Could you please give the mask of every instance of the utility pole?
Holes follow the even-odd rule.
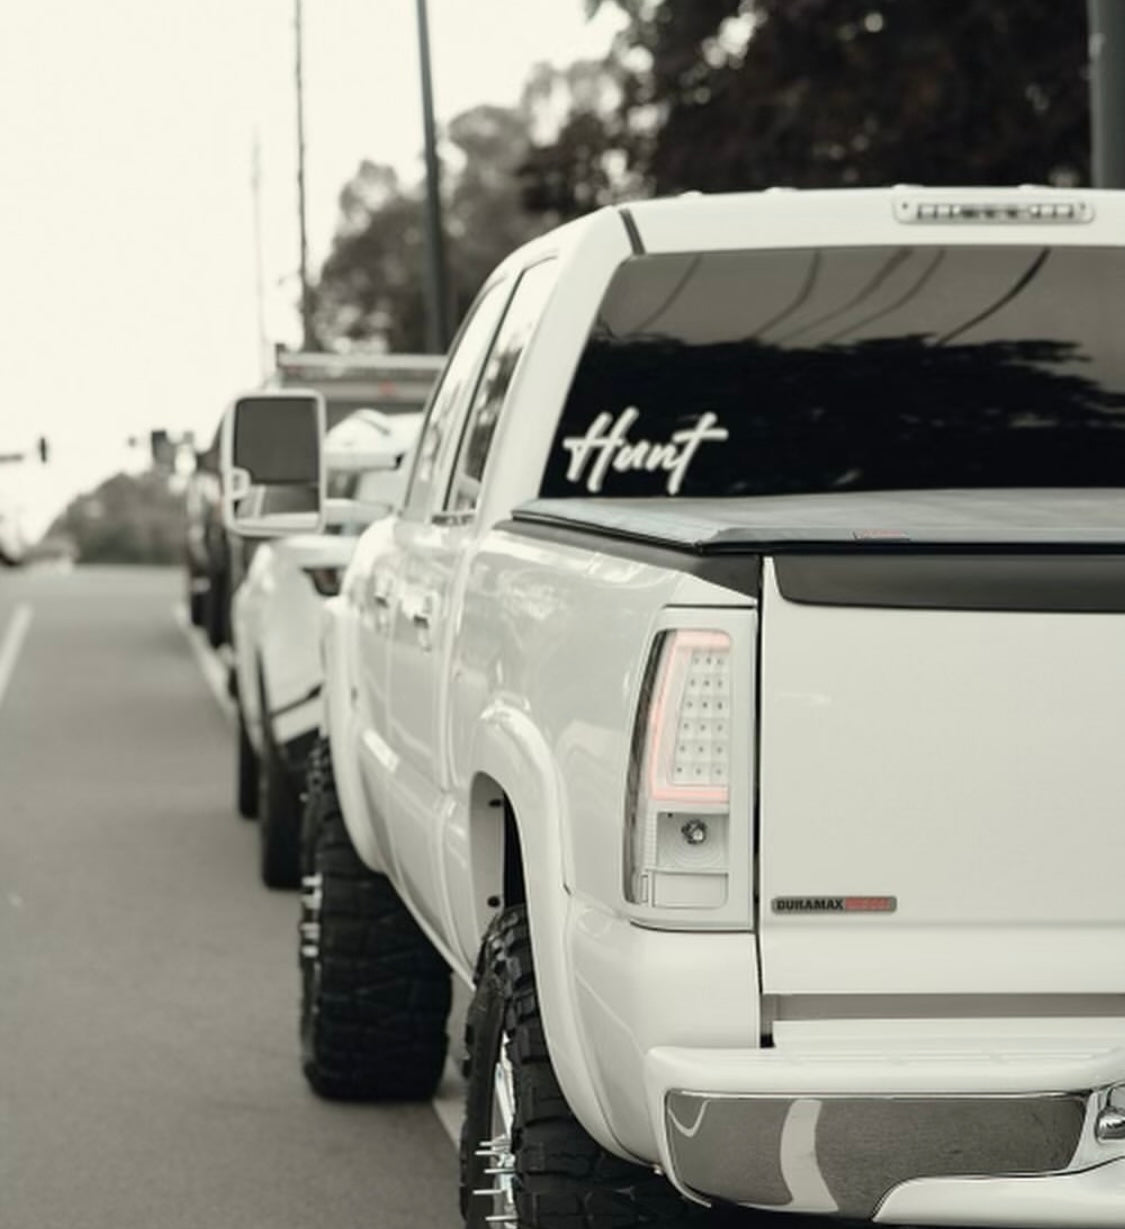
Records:
[[[253,215],[257,333],[260,374],[263,381],[268,377],[270,369],[270,358],[268,346],[265,317],[264,266],[261,197],[261,147],[259,131],[255,128],[252,151],[251,185],[253,202]]]
[[[1103,188],[1125,188],[1125,0],[1088,0],[1090,63],[1090,83],[1092,151],[1091,166],[1094,187]]]
[[[302,336],[302,350],[313,349],[314,335],[312,316],[312,302],[309,283],[306,216],[304,108],[303,87],[303,39],[302,0],[294,0],[296,103],[298,167],[297,173],[300,250],[299,276],[300,280]]]
[[[426,168],[426,219],[428,278],[427,346],[432,353],[444,353],[450,340],[449,301],[440,190],[440,168],[437,158],[426,0],[416,0]]]

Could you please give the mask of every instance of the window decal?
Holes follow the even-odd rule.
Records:
[[[584,483],[590,495],[601,492],[609,468],[621,473],[631,470],[643,470],[651,473],[662,470],[668,474],[666,489],[669,496],[678,494],[690,464],[703,443],[725,441],[730,437],[727,429],[719,425],[717,415],[710,411],[702,413],[694,426],[675,431],[667,442],[652,441],[644,438],[630,439],[629,432],[641,416],[635,405],[622,411],[615,419],[610,412],[601,412],[582,436],[567,436],[562,441],[562,448],[571,455],[565,478],[572,484]]]

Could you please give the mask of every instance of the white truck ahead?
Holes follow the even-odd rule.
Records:
[[[335,595],[362,529],[400,504],[407,472],[406,460],[415,443],[421,416],[419,412],[386,413],[372,409],[355,410],[326,431],[324,446],[328,519],[325,532],[297,534],[265,543],[257,549],[230,606],[238,714],[236,777],[238,807],[242,815],[258,817],[260,853],[259,874],[266,887],[295,888],[299,885],[300,798],[307,755],[321,724],[323,674],[318,636],[324,599]]]
[[[301,938],[303,1068],[325,1096],[426,1096],[442,1070],[450,970],[477,987],[468,1019],[462,1198],[467,1223],[552,1228],[688,1224],[704,1202],[910,1224],[1119,1226],[1125,1222],[1125,804],[1125,195],[1084,190],[903,188],[682,198],[603,210],[518,250],[486,284],[463,326],[429,407],[401,513],[369,528],[324,616],[325,737],[310,757]]]

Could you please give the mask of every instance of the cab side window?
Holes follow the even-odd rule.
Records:
[[[556,280],[557,262],[552,258],[527,268],[520,277],[478,384],[461,441],[447,506],[457,512],[473,512],[478,504],[482,476],[505,398],[522,355]]]
[[[408,515],[423,517],[427,514],[450,432],[456,429],[466,399],[470,394],[478,373],[481,359],[491,340],[507,301],[510,282],[501,282],[487,287],[476,301],[459,333],[432,400],[421,434],[405,506]]]

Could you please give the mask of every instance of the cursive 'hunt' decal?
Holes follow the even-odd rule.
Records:
[[[571,455],[565,478],[573,484],[585,483],[586,490],[592,494],[600,492],[609,469],[622,473],[632,470],[667,473],[667,493],[672,496],[679,492],[691,461],[704,442],[723,442],[730,437],[727,429],[719,425],[717,415],[710,411],[702,413],[694,426],[676,431],[664,442],[629,438],[629,432],[641,415],[637,407],[628,407],[615,418],[610,412],[603,412],[591,423],[584,436],[569,436],[562,439],[562,447]]]

